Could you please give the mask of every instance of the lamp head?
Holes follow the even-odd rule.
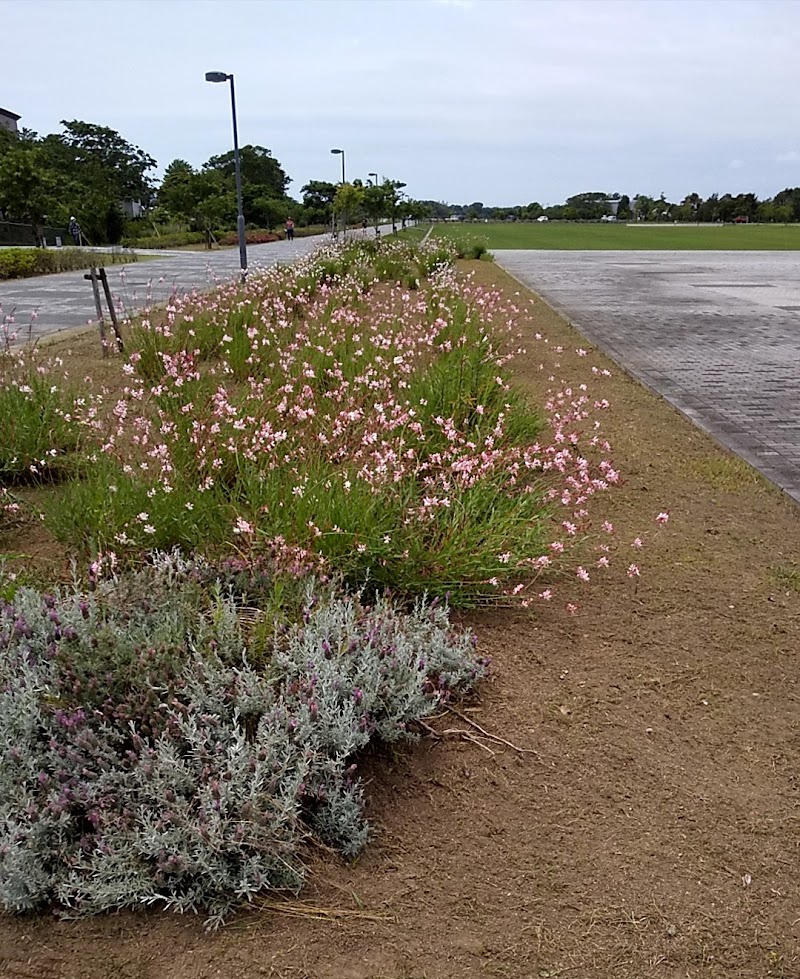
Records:
[[[335,148],[330,150],[331,154],[342,154],[345,152],[341,149],[339,148]]]
[[[231,76],[223,72],[215,71],[205,72],[205,79],[207,82],[218,83],[227,81]]]

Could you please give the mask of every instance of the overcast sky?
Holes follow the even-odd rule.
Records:
[[[358,0],[0,0],[1,51],[0,106],[21,114],[22,124],[41,133],[58,131],[60,119],[79,119],[109,126],[157,158],[161,170],[177,156],[197,165],[232,145],[227,87],[203,82],[207,69],[235,73],[240,142],[268,146],[289,175],[294,196],[308,179],[339,180],[340,162],[329,149],[345,148],[348,180],[372,172],[406,181],[412,197],[462,203],[559,203],[573,193],[592,190],[681,198],[690,192],[756,192],[761,198],[800,183],[800,2],[793,0]]]

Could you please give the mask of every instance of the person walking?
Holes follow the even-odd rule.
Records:
[[[289,241],[293,241],[294,237],[294,230],[295,226],[292,218],[288,217],[286,223],[285,227],[286,233],[286,239]]]
[[[81,229],[79,224],[74,216],[71,215],[68,226],[68,230],[73,240],[75,246],[81,246]]]

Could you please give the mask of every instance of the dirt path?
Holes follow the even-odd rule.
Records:
[[[532,754],[494,743],[490,752],[455,736],[368,761],[370,813],[377,836],[354,866],[323,853],[312,854],[312,882],[301,898],[310,905],[356,916],[322,920],[264,910],[241,915],[217,935],[206,936],[199,922],[147,911],[70,924],[47,917],[0,918],[0,976],[18,979],[236,979],[263,976],[303,979],[471,979],[475,977],[598,979],[767,979],[800,976],[800,830],[798,694],[800,619],[800,539],[797,506],[714,445],[670,407],[618,372],[606,386],[613,408],[606,422],[628,481],[609,506],[624,543],[652,525],[654,513],[668,506],[672,520],[639,559],[644,571],[638,588],[621,572],[602,587],[568,585],[582,605],[573,617],[558,603],[528,612],[494,612],[470,618],[495,663],[467,717]],[[533,390],[550,371],[579,381],[589,369],[573,348],[589,345],[539,302],[527,324],[551,338],[546,355],[539,344],[517,369]],[[478,264],[478,275],[519,288],[494,267]],[[461,717],[441,719],[439,727],[467,729]]]

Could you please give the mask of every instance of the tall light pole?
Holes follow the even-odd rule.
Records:
[[[237,222],[241,272],[242,281],[244,282],[247,272],[247,259],[245,225],[245,221],[243,213],[241,175],[239,151],[234,82],[234,75],[214,71],[205,73],[206,82],[218,83],[230,81],[233,133],[235,173],[238,215]]]
[[[345,176],[345,152],[343,149],[335,148],[330,151],[333,155],[341,155],[342,169],[342,184],[346,183]]]
[[[374,185],[377,186],[378,182],[378,174],[376,173],[369,173],[367,178],[373,178],[374,176]]]

